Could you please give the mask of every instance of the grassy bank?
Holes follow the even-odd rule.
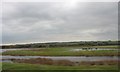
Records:
[[[3,64],[2,69],[5,70],[117,70],[118,69],[116,65],[94,65],[92,66],[88,65],[74,66],[60,66],[50,65],[46,65],[32,64],[18,63],[3,63],[2,66]]]
[[[74,51],[74,49],[80,49],[78,48],[42,48],[44,49],[39,49],[25,50],[21,50],[11,51],[3,52],[3,55],[7,55],[20,56],[114,56],[118,55],[118,51],[116,50],[103,50],[89,51],[90,50],[82,51]]]

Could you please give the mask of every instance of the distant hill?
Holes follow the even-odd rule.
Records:
[[[112,41],[108,40],[110,41],[83,41],[69,42],[56,42],[42,43],[37,43],[27,44],[23,44],[9,45],[4,45],[0,47],[0,48],[4,48],[2,49],[7,48],[40,48],[45,47],[43,48],[54,47],[64,47],[77,46],[99,46],[112,45],[119,45],[119,41]]]

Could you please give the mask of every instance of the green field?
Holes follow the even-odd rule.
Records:
[[[32,64],[18,63],[2,63],[2,69],[5,70],[116,70],[119,68],[115,65],[94,65],[92,66],[88,65],[74,66],[60,66],[50,65],[46,65]]]
[[[23,50],[9,51],[3,53],[3,55],[7,55],[20,56],[114,56],[118,55],[118,51],[116,50],[103,50],[89,51],[90,50],[82,51],[74,51],[74,49],[79,49],[79,47],[74,48],[76,47],[72,48],[73,47],[65,47],[67,48],[63,47],[59,48],[61,47],[57,48],[47,48],[37,49],[27,50]],[[116,47],[112,46],[110,47],[113,48],[113,47],[116,48],[118,47],[114,46]],[[108,48],[108,46],[105,47],[104,45],[104,48]],[[99,46],[102,48],[103,48],[103,46]]]

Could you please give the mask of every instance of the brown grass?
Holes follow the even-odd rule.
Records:
[[[54,60],[46,58],[38,58],[34,59],[13,59],[12,61],[20,63],[25,63],[36,64],[40,64],[53,65],[57,65],[70,66],[74,65],[74,62],[73,62],[66,60]]]
[[[118,65],[119,62],[120,64],[120,61],[116,60],[112,60],[98,61],[86,61],[78,62],[74,62],[67,60],[54,60],[47,58],[36,58],[34,59],[12,59],[13,62],[23,63],[36,64],[49,65],[56,65],[69,66],[74,66],[78,65],[76,66],[85,65]]]
[[[79,63],[79,65],[118,65],[116,64],[120,63],[120,61],[116,60],[105,60],[103,61],[84,61]]]

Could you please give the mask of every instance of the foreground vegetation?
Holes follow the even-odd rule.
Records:
[[[116,70],[119,68],[115,65],[94,65],[92,66],[88,65],[74,66],[62,66],[50,65],[46,65],[32,64],[18,63],[3,63],[2,66],[3,64],[2,69],[5,70]]]

